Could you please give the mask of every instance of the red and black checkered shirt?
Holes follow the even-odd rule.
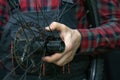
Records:
[[[85,17],[85,10],[84,3],[83,5],[84,0],[80,0],[79,4],[79,8],[76,10],[78,10],[76,15],[79,21],[78,28],[80,32],[82,35],[81,48],[81,52],[90,52],[95,50],[96,48],[101,47],[107,47],[111,48],[120,47],[120,6],[118,0],[97,0],[97,8],[101,26],[96,26],[96,28],[89,28],[89,25],[86,18]],[[59,0],[19,0],[20,10],[26,12],[34,9],[35,11],[36,7],[35,1],[41,5],[38,5],[46,10],[57,9],[59,6]],[[6,24],[9,19],[9,8],[7,0],[0,0],[0,31],[3,31],[4,28],[3,28],[5,24]]]

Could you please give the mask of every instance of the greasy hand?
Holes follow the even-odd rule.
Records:
[[[61,39],[63,40],[65,44],[65,48],[64,52],[60,53],[54,53],[54,54],[50,56],[46,56],[42,59],[45,61],[51,63],[53,63],[59,66],[62,66],[70,62],[74,57],[76,51],[80,45],[80,40],[81,36],[79,32],[77,30],[71,29],[64,25],[65,24],[56,23],[58,22],[54,22],[50,24],[50,28],[48,27],[46,27],[46,30],[50,31],[50,29],[53,30],[57,30],[60,34]]]

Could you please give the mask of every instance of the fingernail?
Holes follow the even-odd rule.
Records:
[[[45,27],[46,30],[49,30],[49,27]]]

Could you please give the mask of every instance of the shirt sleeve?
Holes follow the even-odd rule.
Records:
[[[114,48],[119,47],[120,49],[120,6],[118,0],[96,0],[98,1],[97,5],[98,4],[97,8],[98,10],[100,21],[100,26],[95,27],[97,28],[85,29],[79,29],[80,32],[82,36],[81,43],[81,52],[92,52],[99,48]]]
[[[9,13],[9,8],[8,4],[6,0],[0,0],[0,37],[4,28],[3,27],[7,22],[9,18],[9,14],[8,11]]]

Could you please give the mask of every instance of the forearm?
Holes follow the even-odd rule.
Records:
[[[90,29],[79,29],[80,32],[82,36],[82,38],[81,42],[82,40],[81,45],[81,52],[91,52],[97,49],[98,48],[113,48],[120,47],[120,26],[119,28],[120,24],[118,23],[111,22],[109,23],[101,26],[101,27]]]
[[[98,11],[99,15],[100,22],[100,26],[96,26],[96,28],[86,29],[79,29],[80,32],[82,36],[81,45],[81,52],[92,52],[99,48],[113,48],[120,47],[120,12],[119,5],[116,0],[107,1],[103,0],[101,0],[99,3],[100,6],[97,6]]]

